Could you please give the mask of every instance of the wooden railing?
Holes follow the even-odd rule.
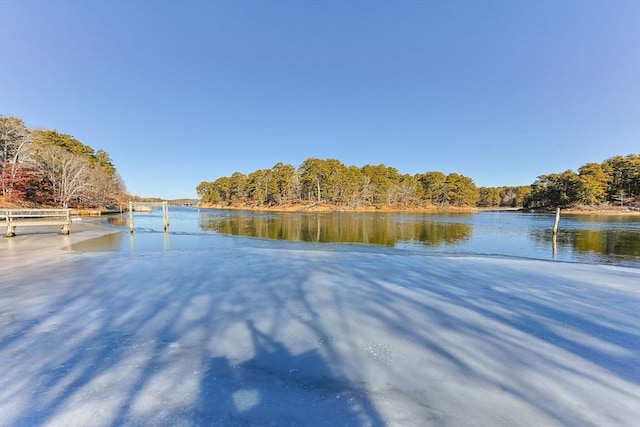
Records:
[[[16,227],[35,226],[61,226],[60,232],[65,235],[69,234],[70,220],[70,209],[6,209],[0,211],[0,226],[6,225],[7,229],[6,236],[11,237],[15,236]]]

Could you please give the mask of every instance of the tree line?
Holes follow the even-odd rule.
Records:
[[[631,154],[625,157],[616,156],[600,164],[590,163],[580,168],[578,173],[569,170],[560,174],[541,175],[530,186],[477,187],[472,179],[461,174],[432,171],[413,175],[400,173],[396,168],[383,165],[348,166],[335,159],[308,158],[297,168],[290,164],[278,163],[269,169],[259,169],[247,175],[239,172],[211,181],[203,181],[195,188],[201,202],[219,206],[257,206],[273,207],[290,205],[298,203],[315,204],[327,203],[343,209],[357,209],[363,207],[386,207],[408,208],[432,206],[507,207],[542,208],[580,204],[591,205],[606,203],[630,205],[640,203],[640,156]]]
[[[203,203],[233,205],[278,206],[303,202],[315,204],[326,203],[349,209],[374,206],[390,206],[406,208],[430,204],[441,206],[474,206],[479,198],[480,192],[471,178],[455,173],[428,172],[414,175],[402,174],[395,168],[384,165],[347,166],[337,159],[326,159],[308,158],[297,168],[289,164],[278,163],[271,168],[257,170],[247,175],[236,171],[229,177],[222,177],[210,182],[201,182],[195,190]]]
[[[525,200],[525,207],[533,208],[555,206],[563,207],[577,204],[590,205],[610,204],[624,206],[637,206],[640,202],[640,154],[630,154],[626,156],[614,156],[601,163],[588,163],[580,167],[577,173],[571,170],[560,173],[554,173],[547,175],[540,175],[531,186],[531,195]]]
[[[6,204],[72,207],[84,208],[89,207],[115,207],[125,191],[125,186],[108,153],[103,150],[95,150],[79,141],[70,135],[60,133],[54,130],[27,128],[20,118],[0,116],[0,200]]]

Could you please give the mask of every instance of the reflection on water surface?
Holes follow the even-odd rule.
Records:
[[[232,235],[302,242],[343,243],[358,243],[394,246],[399,242],[419,242],[426,245],[435,246],[443,244],[456,244],[469,238],[472,228],[470,224],[451,222],[414,221],[397,221],[379,216],[348,214],[300,215],[262,216],[252,216],[205,214],[200,217],[199,225],[202,230]]]

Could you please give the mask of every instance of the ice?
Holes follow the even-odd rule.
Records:
[[[443,257],[401,251],[322,250],[272,244],[259,247],[235,247],[193,251],[113,253],[78,253],[49,250],[46,255],[0,247],[0,332],[0,426],[229,425],[264,426],[424,426],[455,425],[486,426],[637,425],[640,409],[640,269],[624,267],[485,257]]]

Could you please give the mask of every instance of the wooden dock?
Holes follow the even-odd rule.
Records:
[[[70,209],[5,209],[0,211],[0,226],[7,226],[6,236],[11,237],[16,236],[16,227],[41,226],[60,226],[60,234],[68,235],[70,231]]]
[[[146,205],[135,205],[134,203],[133,210],[134,212],[145,213],[149,213],[153,212],[153,207]]]

